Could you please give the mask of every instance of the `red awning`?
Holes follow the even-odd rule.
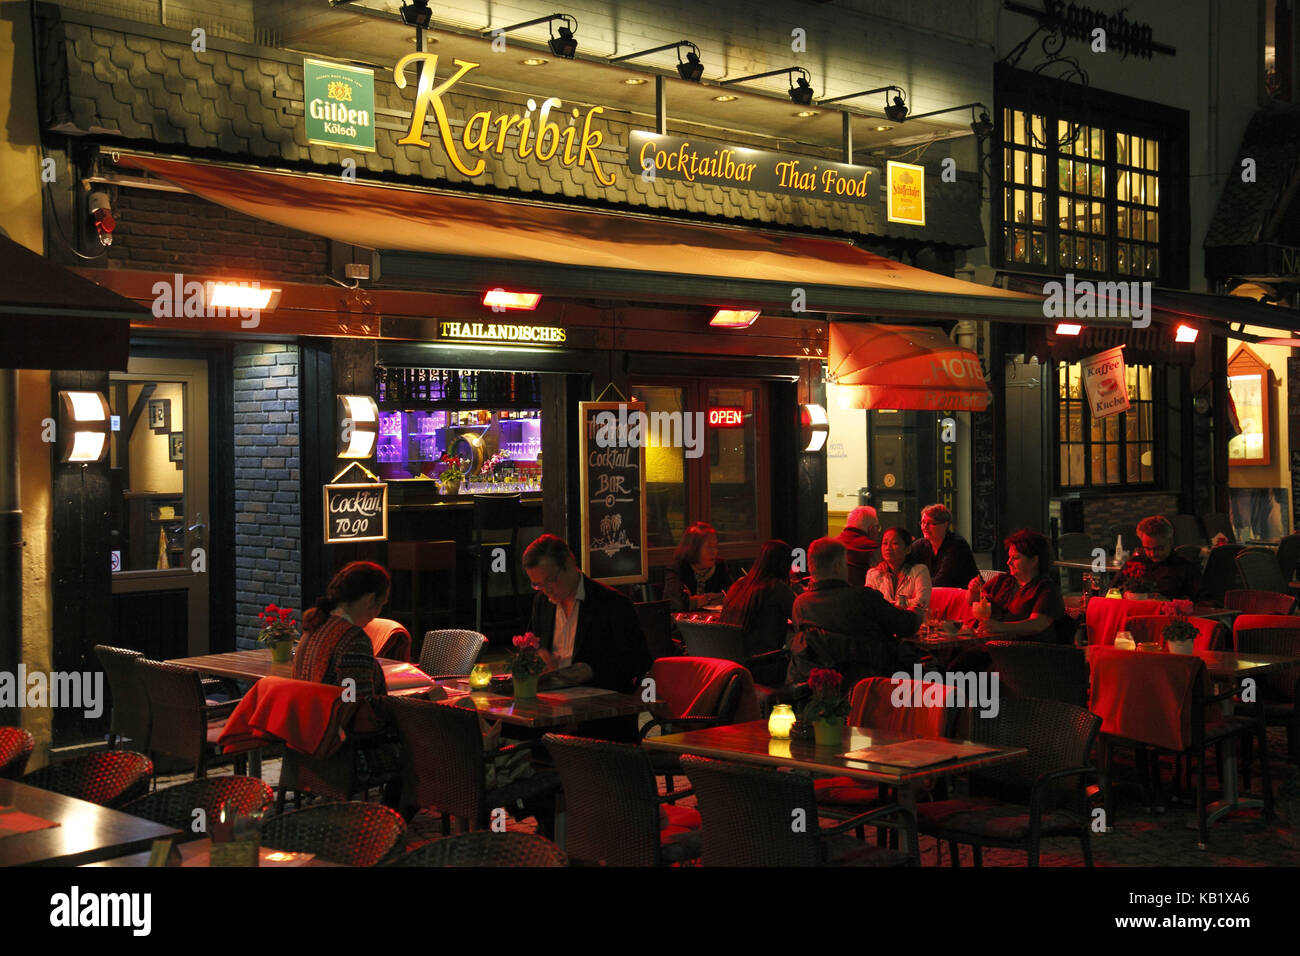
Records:
[[[259,219],[371,249],[512,261],[551,266],[574,266],[678,276],[757,280],[788,285],[782,294],[788,304],[791,289],[817,285],[859,292],[857,312],[925,318],[961,313],[967,318],[1011,318],[1042,321],[1041,297],[984,286],[910,266],[867,252],[846,241],[783,235],[750,229],[681,222],[623,212],[608,212],[343,180],[340,176],[324,177],[121,153],[117,164],[153,173],[205,199]]]
[[[985,411],[991,398],[977,354],[954,344],[939,329],[841,322],[833,322],[830,327],[830,354],[828,365],[830,380],[840,386],[841,405],[851,408],[968,411]]]

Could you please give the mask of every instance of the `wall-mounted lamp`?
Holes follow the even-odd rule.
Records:
[[[1178,343],[1194,343],[1198,338],[1199,330],[1194,327],[1183,324],[1179,324],[1176,329],[1175,340]]]
[[[338,395],[338,416],[340,425],[337,457],[348,459],[368,459],[373,452],[377,439],[378,423],[378,407],[374,399],[366,395]]]
[[[805,404],[801,406],[800,419],[800,441],[805,452],[813,452],[820,451],[826,443],[829,428],[826,410],[823,406],[815,404]]]
[[[751,325],[762,313],[758,310],[718,310],[710,320],[710,326],[725,328],[745,328]]]
[[[543,23],[547,23],[551,33],[548,45],[555,56],[572,60],[576,52],[577,44],[574,34],[578,23],[575,18],[566,14],[556,13],[498,28],[492,28],[482,31],[482,35],[486,37],[501,33],[508,33],[518,29]],[[563,20],[567,24],[559,28],[559,37],[555,35],[554,20]]]
[[[788,92],[791,100],[797,105],[807,106],[811,104],[814,96],[814,91],[810,83],[810,74],[805,68],[796,66],[768,71],[758,74],[749,75],[721,81],[718,86],[725,86],[773,76],[782,75],[793,77],[796,73],[801,74],[793,82]]]
[[[101,462],[108,450],[108,437],[110,430],[110,408],[102,394],[94,391],[60,391],[58,395],[60,404],[59,412],[58,433],[61,462],[84,463]]]
[[[1083,326],[1076,323],[1059,323],[1056,328],[1055,334],[1061,336],[1077,336],[1081,334]]]
[[[535,310],[542,296],[534,293],[512,292],[499,287],[483,293],[482,304],[497,310],[503,309],[516,310]]]
[[[653,48],[610,58],[608,62],[616,63],[671,49],[677,49],[679,61],[677,67],[679,74],[684,81],[700,83],[703,71],[699,49],[694,43],[684,40],[674,42]],[[685,46],[690,48],[685,60],[682,59],[682,50]]]

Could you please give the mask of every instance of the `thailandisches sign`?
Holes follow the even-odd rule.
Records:
[[[375,152],[374,107],[374,71],[309,58],[304,60],[304,107],[307,138],[309,143],[371,152]]]
[[[387,484],[383,482],[328,484],[324,486],[325,543],[350,543],[387,540]]]
[[[1099,419],[1126,412],[1130,406],[1126,380],[1126,370],[1123,354],[1123,346],[1118,346],[1081,361],[1082,375],[1093,419]]]

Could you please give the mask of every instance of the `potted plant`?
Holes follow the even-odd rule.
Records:
[[[1192,602],[1184,600],[1177,600],[1163,604],[1159,610],[1161,614],[1172,618],[1171,622],[1163,628],[1162,633],[1167,650],[1171,653],[1188,655],[1194,652],[1194,640],[1198,632],[1196,627],[1189,622],[1188,617],[1192,609]]]
[[[467,476],[470,463],[467,459],[463,459],[444,452],[437,462],[446,466],[440,473],[437,480],[440,492],[444,494],[457,494],[461,484]]]
[[[513,637],[512,642],[515,649],[511,656],[511,671],[514,697],[522,699],[536,698],[538,678],[546,670],[546,664],[540,653],[540,641],[534,633],[530,631]]]
[[[1120,575],[1118,585],[1124,594],[1125,598],[1135,600],[1149,600],[1156,589],[1156,585],[1150,574],[1150,569],[1144,562],[1134,561],[1127,564]]]
[[[270,647],[272,660],[276,663],[286,663],[291,660],[293,644],[300,635],[297,623],[293,618],[293,609],[277,607],[273,604],[268,604],[265,610],[257,616],[264,621],[262,630],[258,634],[258,641]]]
[[[843,677],[838,671],[831,669],[813,669],[810,673],[808,685],[813,693],[803,712],[802,721],[813,724],[816,743],[820,746],[838,746],[842,744],[844,726],[849,712],[849,700],[842,692]]]

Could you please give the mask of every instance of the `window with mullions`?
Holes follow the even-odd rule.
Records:
[[[1097,420],[1091,419],[1079,364],[1060,362],[1057,367],[1057,432],[1060,450],[1057,483],[1062,489],[1154,484],[1155,480],[1154,387],[1156,377],[1150,365],[1129,365],[1126,370],[1130,407],[1126,413]]]
[[[1159,279],[1159,143],[1153,139],[1010,108],[1003,109],[1004,199],[1001,224],[1004,262],[1061,273],[1112,274]]]

